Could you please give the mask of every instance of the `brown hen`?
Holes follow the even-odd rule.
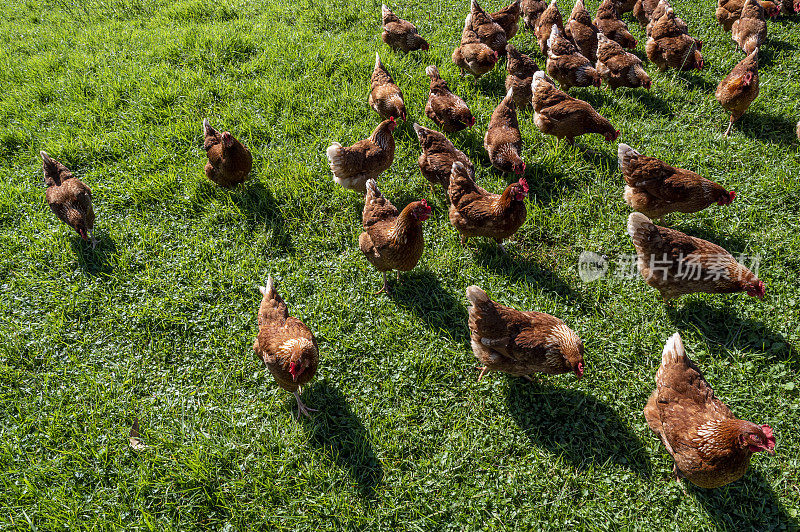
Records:
[[[642,62],[637,56],[626,51],[616,42],[601,34],[597,52],[598,57],[596,65],[598,74],[608,83],[612,91],[619,87],[642,87],[649,90],[651,86],[651,79],[643,69]]]
[[[499,304],[491,300],[483,290],[476,286],[466,288],[466,296],[470,303],[468,322],[473,352],[483,366],[478,380],[488,371],[498,371],[532,380],[531,375],[538,372],[551,375],[574,373],[579,380],[584,372],[583,343],[576,333],[561,320],[548,314],[533,311],[523,312]]]
[[[565,26],[565,36],[573,41],[582,55],[586,57],[593,65],[597,60],[598,35],[599,31],[592,21],[589,11],[585,8],[583,0],[576,0],[575,5]]]
[[[504,8],[496,12],[490,14],[491,19],[500,26],[504,31],[508,41],[518,33],[518,24],[521,12],[520,4],[521,0],[515,0],[513,2]]]
[[[421,223],[431,215],[431,209],[425,200],[416,201],[409,204],[400,212],[380,192],[375,181],[371,178],[366,185],[367,190],[363,215],[363,231],[359,237],[359,248],[370,263],[383,274],[383,286],[378,293],[389,292],[387,280],[387,272],[393,270],[404,271],[410,271],[415,267],[424,250],[424,240]]]
[[[314,336],[310,329],[299,319],[289,316],[287,305],[276,290],[273,279],[269,276],[266,287],[260,287],[262,298],[258,312],[258,335],[253,344],[253,351],[262,359],[280,387],[294,395],[298,406],[298,413],[310,417],[310,412],[317,411],[308,407],[301,401],[302,386],[310,382],[317,370],[319,358],[318,347]]]
[[[645,49],[648,57],[662,72],[669,67],[685,71],[704,69],[704,60],[700,50],[702,46],[702,41],[693,38],[684,31],[680,31],[682,27],[680,19],[676,19],[672,8],[667,8],[665,12],[650,29],[655,36],[648,37]]]
[[[510,89],[504,98],[493,111],[487,131],[484,138],[484,146],[488,153],[493,166],[503,172],[518,174],[523,174],[526,166],[520,156],[522,141],[516,111],[516,105],[513,98],[513,89]]]
[[[731,30],[732,38],[748,55],[754,50],[761,46],[766,39],[767,35],[767,29],[764,10],[757,0],[746,0],[742,10],[741,17],[733,23]]]
[[[370,179],[376,179],[379,175],[390,167],[394,159],[395,143],[392,133],[396,126],[395,118],[391,117],[379,124],[369,138],[362,140],[351,146],[345,148],[337,141],[327,148],[326,154],[336,183],[346,188],[362,193],[366,193],[366,182]]]
[[[207,154],[208,162],[205,166],[205,173],[209,180],[222,187],[229,188],[243,182],[247,179],[252,168],[252,156],[249,150],[227,131],[220,133],[211,126],[207,119],[203,119],[204,139],[204,148]]]
[[[755,48],[749,55],[738,63],[728,75],[721,81],[716,90],[715,94],[718,101],[725,110],[731,113],[728,127],[724,135],[728,135],[734,122],[740,118],[759,94],[758,54],[760,49]]]
[[[492,20],[492,17],[483,10],[476,0],[471,0],[471,11],[468,17],[469,22],[472,28],[476,33],[480,41],[488,46],[499,55],[505,55],[506,51],[507,39],[504,29],[497,23]]]
[[[429,46],[428,42],[418,34],[417,28],[411,23],[398,17],[386,5],[382,5],[382,23],[383,27],[382,40],[393,49],[408,52],[418,50],[428,50]]]
[[[547,57],[548,51],[548,41],[550,37],[552,28],[555,24],[562,33],[564,30],[564,25],[562,16],[557,5],[556,0],[551,0],[551,2],[539,18],[536,25],[535,32],[536,38],[541,50],[545,57]]]
[[[718,23],[727,31],[731,31],[733,25],[741,16],[742,10],[746,0],[718,0],[718,6],[715,12],[715,16]],[[778,16],[782,12],[782,7],[768,0],[758,0],[764,11],[766,17],[773,18]],[[791,0],[789,0],[789,6],[791,6]]]
[[[626,144],[620,144],[618,148],[618,163],[626,182],[624,195],[626,203],[632,208],[650,218],[660,218],[672,212],[693,213],[704,209],[713,204],[722,205],[730,205],[736,197],[736,192],[727,191],[724,187],[693,172],[671,166],[658,159],[642,155]]]
[[[369,97],[369,104],[380,116],[383,121],[391,117],[397,120],[406,120],[406,110],[402,92],[382,63],[378,54],[376,51],[374,69],[371,76],[371,91]]]
[[[551,35],[548,41],[548,48],[546,70],[549,76],[559,82],[561,89],[566,92],[573,87],[586,87],[591,86],[600,87],[602,81],[600,76],[588,58],[581,54],[576,46],[562,34],[558,27],[554,25],[551,30]]]
[[[430,78],[430,92],[425,109],[426,115],[444,131],[450,133],[459,131],[474,125],[475,119],[464,100],[452,93],[446,81],[441,78],[438,68],[432,65],[426,68],[426,73]]]
[[[455,49],[452,55],[452,60],[461,70],[462,78],[469,72],[476,80],[491,70],[497,62],[499,58],[498,54],[488,46],[480,41],[476,32],[472,29],[471,20],[471,15],[467,15],[459,47]]]
[[[522,0],[520,6],[522,12],[522,16],[525,28],[529,30],[535,30],[536,26],[541,15],[547,7],[547,2],[543,0]]]
[[[43,161],[43,177],[46,188],[45,197],[50,208],[59,219],[74,229],[81,239],[90,243],[92,248],[96,248],[97,242],[93,234],[95,216],[92,204],[92,195],[91,190],[60,162],[51,158],[45,151],[40,151],[40,155]]]
[[[465,154],[456,148],[442,133],[414,124],[414,129],[417,134],[422,152],[418,159],[418,164],[422,174],[430,182],[432,194],[434,184],[441,185],[447,192],[450,181],[450,175],[453,163],[457,161],[466,166],[471,175],[474,175],[474,167]]]
[[[699,292],[712,294],[746,292],[749,296],[763,298],[765,293],[764,285],[753,272],[736,261],[732,255],[721,247],[705,240],[687,235],[679,231],[655,225],[643,213],[635,212],[628,217],[627,230],[633,241],[638,257],[637,267],[645,282],[659,291],[665,302],[682,295]]]
[[[633,49],[637,46],[637,41],[630,32],[625,22],[621,20],[616,4],[614,0],[603,0],[597,10],[596,16],[593,22],[600,32],[604,34],[609,38],[619,43],[624,48],[629,49]]]
[[[602,134],[607,142],[611,142],[619,136],[619,131],[614,128],[608,120],[603,117],[586,102],[572,97],[555,87],[552,81],[547,78],[544,72],[540,71],[534,74],[533,92],[534,122],[543,133],[553,135],[559,139],[566,138],[570,144],[574,144],[574,138],[581,135],[593,133]]]
[[[644,410],[644,415],[650,428],[659,437],[674,461],[673,473],[679,481],[679,474],[700,488],[713,488],[720,487],[740,479],[747,471],[752,453],[764,451],[774,455],[775,439],[771,427],[737,419],[728,406],[719,400],[695,363],[687,356],[679,333],[675,333],[666,343],[662,355],[662,361],[655,378],[656,388],[652,393]]]

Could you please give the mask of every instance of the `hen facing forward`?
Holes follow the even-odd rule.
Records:
[[[673,167],[658,159],[642,155],[626,144],[619,144],[618,155],[619,166],[626,182],[624,197],[627,204],[632,208],[650,218],[660,218],[672,212],[694,213],[704,209],[713,204],[730,205],[736,196],[736,192],[730,192],[716,183],[690,171]]]
[[[477,185],[468,169],[460,162],[454,162],[447,194],[450,201],[449,220],[459,233],[462,246],[469,237],[485,237],[494,239],[502,250],[503,240],[513,235],[524,224],[527,214],[524,200],[528,194],[528,185],[524,178],[509,185],[501,195],[490,193]]]
[[[753,297],[763,298],[765,294],[765,286],[752,271],[737,262],[731,254],[721,247],[705,240],[687,235],[679,231],[655,225],[643,214],[634,211],[628,218],[627,230],[633,241],[638,258],[637,268],[647,284],[657,289],[665,302],[683,295],[698,292],[718,294],[744,292]]]
[[[471,304],[468,321],[473,352],[483,366],[478,381],[487,371],[498,371],[532,380],[530,375],[537,372],[552,375],[574,373],[580,379],[584,373],[583,343],[576,333],[561,320],[548,314],[533,311],[523,312],[501,305],[491,300],[483,290],[476,286],[466,288],[466,296]]]
[[[455,49],[452,55],[452,60],[461,70],[462,78],[467,72],[471,73],[476,80],[491,70],[497,62],[499,58],[498,54],[488,46],[480,41],[477,34],[473,29],[471,23],[471,15],[467,15],[459,47]]]
[[[205,173],[209,180],[222,187],[230,188],[246,180],[252,168],[252,156],[249,150],[236,139],[227,131],[220,133],[211,126],[207,119],[203,119],[204,147],[207,153],[208,162],[205,166]]]
[[[280,387],[292,393],[297,401],[298,413],[310,417],[309,412],[316,411],[307,407],[300,398],[302,386],[310,382],[316,372],[319,358],[318,347],[314,336],[310,329],[299,319],[289,316],[287,305],[276,290],[273,279],[269,276],[266,287],[259,287],[263,297],[258,312],[258,321],[259,331],[252,347],[257,356],[262,359]]]
[[[91,247],[95,248],[97,241],[93,235],[95,215],[93,210],[91,190],[60,162],[53,159],[44,151],[39,151],[43,162],[44,183],[46,187],[45,198],[53,213],[62,221],[74,229],[83,241],[91,242]]]
[[[392,133],[396,126],[395,118],[391,117],[379,124],[369,138],[362,140],[351,146],[343,147],[340,143],[335,142],[327,148],[326,153],[335,182],[344,187],[358,192],[365,193],[367,180],[376,179],[379,175],[390,167],[394,159],[395,143]]]
[[[451,92],[447,83],[440,75],[438,68],[433,65],[426,67],[426,73],[430,78],[430,92],[425,109],[425,114],[445,132],[453,133],[475,125],[475,119],[464,100]]]
[[[667,342],[663,351],[661,364],[656,374],[656,388],[652,393],[644,410],[645,417],[650,428],[661,440],[668,452],[674,459],[674,471],[677,480],[679,474],[701,488],[714,488],[726,485],[741,478],[747,471],[752,453],[764,451],[774,455],[775,439],[771,427],[737,419],[728,406],[718,399],[694,362],[687,356],[679,334],[675,333]]]
[[[721,106],[731,114],[728,128],[723,135],[728,136],[734,122],[740,118],[759,94],[758,54],[760,49],[755,48],[750,54],[736,65],[728,75],[721,81],[716,90],[715,95]]]
[[[424,249],[424,239],[421,224],[431,215],[431,209],[425,200],[409,203],[400,213],[380,192],[375,181],[371,179],[366,184],[367,190],[362,220],[364,230],[359,237],[359,248],[370,263],[383,274],[383,287],[378,293],[388,292],[387,272],[392,270],[409,271],[415,267]]]
[[[408,52],[418,50],[428,50],[429,46],[426,40],[419,35],[416,27],[411,23],[400,18],[389,9],[386,5],[382,5],[382,22],[383,26],[382,41],[394,49]]]

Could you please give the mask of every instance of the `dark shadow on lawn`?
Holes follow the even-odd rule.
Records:
[[[745,349],[768,353],[773,357],[797,366],[800,361],[797,351],[784,336],[769,329],[765,322],[740,317],[737,311],[729,305],[719,309],[710,307],[705,302],[696,300],[671,308],[667,307],[667,314],[678,330],[684,330],[689,326],[700,331],[709,342],[731,348]],[[749,298],[745,293],[734,295],[719,295],[714,297],[733,298]]]
[[[95,237],[99,240],[94,250],[89,243],[84,241],[79,236],[75,235],[70,238],[70,244],[84,272],[89,275],[94,276],[107,276],[113,271],[114,267],[111,257],[117,254],[117,247],[115,242],[111,236],[104,232],[102,233],[95,231]]]
[[[735,122],[732,129],[732,133],[737,130],[746,136],[764,142],[778,142],[782,144],[790,145],[796,143],[796,123],[788,119],[784,116],[757,112],[747,111],[739,120]]]
[[[390,298],[399,306],[422,318],[426,325],[434,331],[443,330],[455,341],[467,341],[468,336],[467,319],[467,314],[464,302],[459,301],[443,288],[438,278],[433,273],[426,271],[414,270],[410,272],[401,272],[399,284],[393,278],[395,274],[389,273]]]
[[[650,111],[669,117],[674,117],[674,113],[668,103],[663,99],[644,89],[628,89],[624,91],[619,90],[622,95],[629,99],[638,101]]]
[[[708,81],[692,72],[694,71],[677,71],[677,77],[688,83],[692,89],[696,89],[705,92],[709,92],[713,94],[716,90],[717,85]]]
[[[791,52],[797,50],[797,46],[791,43],[775,39],[774,37],[768,37],[766,43],[759,48],[759,67],[762,68],[771,66],[775,64],[776,58],[782,52]]]
[[[724,530],[797,530],[799,525],[797,520],[791,517],[761,473],[756,472],[751,468],[742,479],[726,486],[714,489],[701,489],[684,480],[686,488],[707,511],[717,529]],[[754,457],[754,461],[772,459],[765,453],[760,453],[761,457]]]
[[[325,382],[315,382],[303,395],[304,402],[311,408],[316,408],[320,411],[313,414],[311,420],[302,416],[302,424],[311,446],[331,457],[339,467],[346,469],[351,478],[357,483],[362,496],[368,499],[375,499],[376,489],[382,481],[384,474],[382,465],[376,456],[367,430],[350,408],[345,397],[336,388]]]
[[[586,393],[575,390],[545,386],[514,378],[509,384],[506,401],[510,414],[534,445],[546,448],[554,454],[563,456],[581,470],[602,466],[609,461],[626,468],[643,478],[649,477],[650,461],[642,444],[623,424],[614,410]],[[575,377],[565,376],[551,378],[563,378],[565,387]]]

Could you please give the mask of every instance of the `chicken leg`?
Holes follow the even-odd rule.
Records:
[[[294,391],[293,394],[297,402],[298,408],[298,420],[300,415],[300,414],[304,415],[309,418],[311,418],[310,412],[317,412],[318,410],[310,408],[305,405],[300,398],[298,391]]]

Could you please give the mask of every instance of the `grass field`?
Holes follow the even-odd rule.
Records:
[[[672,218],[674,227],[721,244],[735,254],[758,255],[768,297],[690,295],[668,310],[640,278],[581,282],[576,268],[581,251],[595,251],[612,259],[632,253],[614,144],[595,136],[581,137],[574,148],[538,133],[530,109],[519,113],[530,186],[529,217],[504,258],[486,241],[464,250],[448,221],[444,193],[431,194],[419,171],[413,121],[432,127],[423,110],[429,87],[423,68],[432,63],[474,110],[476,127],[450,137],[476,164],[480,184],[499,191],[508,178],[491,169],[482,142],[492,109],[503,97],[504,63],[476,84],[459,78],[449,56],[458,42],[468,2],[410,0],[391,8],[414,21],[431,44],[429,52],[396,55],[380,42],[380,2],[64,0],[12,1],[0,8],[0,491],[0,528],[21,530],[366,529],[797,530],[800,506],[800,389],[797,385],[800,308],[800,159],[794,127],[800,115],[800,15],[771,22],[761,57],[761,94],[728,139],[721,137],[728,119],[712,95],[717,83],[743,55],[714,20],[714,2],[674,1],[675,10],[703,42],[708,69],[698,73],[659,72],[646,61],[654,90],[576,89],[573,94],[590,102],[622,131],[619,141],[715,180],[740,194],[731,206]],[[666,338],[677,330],[715,389],[739,417],[774,427],[777,456],[756,455],[744,480],[708,492],[670,482],[672,460],[647,427],[642,414]],[[376,49],[406,95],[410,121],[396,129],[396,161],[379,183],[396,206],[425,196],[433,206],[423,258],[389,296],[372,297],[381,279],[357,249],[363,200],[333,183],[323,150],[334,140],[347,145],[368,135],[379,119],[366,103]],[[479,383],[467,332],[465,287],[477,283],[503,304],[560,315],[586,342],[587,376],[542,377],[537,385],[494,373]],[[293,312],[315,331],[322,352],[318,377],[303,395],[307,404],[321,411],[311,420],[294,421],[295,403],[252,355],[259,290],[270,272]],[[71,168],[93,190],[100,245],[93,251],[52,215],[44,200],[38,151],[44,149]],[[253,150],[252,181],[229,192],[215,187],[203,176],[202,118],[235,134]],[[138,416],[146,451],[130,449],[127,431]],[[530,32],[511,41],[545,65]],[[630,21],[642,55],[645,32]],[[573,3],[558,1],[566,17]]]

